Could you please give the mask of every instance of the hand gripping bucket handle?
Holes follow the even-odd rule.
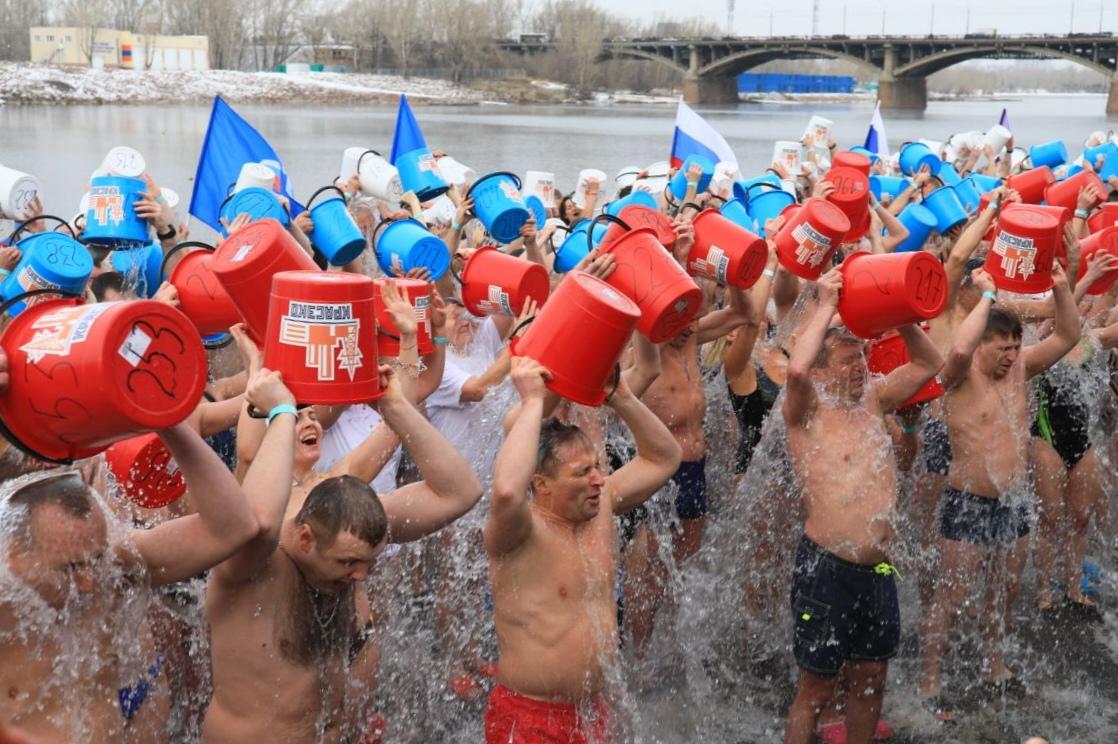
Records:
[[[321,194],[326,191],[335,191],[342,199],[344,203],[345,199],[345,194],[341,189],[333,185],[329,185],[316,190],[306,203],[306,208],[309,212],[315,199]]]
[[[602,213],[593,219],[590,226],[587,231],[587,243],[589,251],[593,251],[595,248],[593,241],[593,236],[594,228],[603,220],[620,225],[624,230],[629,231],[633,229],[630,225],[618,217],[604,213]]]
[[[167,281],[168,277],[167,272],[167,266],[172,256],[184,248],[200,248],[212,252],[216,250],[215,246],[199,241],[185,241],[177,244],[169,251],[165,255],[160,266],[160,277],[161,281]],[[204,348],[212,350],[224,348],[234,341],[231,334],[226,333],[220,340],[216,341],[203,343]]]
[[[73,459],[56,459],[39,453],[23,442],[14,434],[2,419],[0,419],[0,433],[8,442],[26,455],[42,461],[58,465],[72,465]],[[28,297],[45,294],[58,295],[67,298],[81,298],[80,294],[58,289],[36,289],[18,294],[0,304],[0,317],[4,314],[12,305]]]
[[[17,241],[19,235],[33,222],[49,219],[55,221],[61,226],[65,227],[72,237],[80,242],[69,223],[58,216],[42,214],[31,218],[21,223],[17,229],[8,237],[8,242],[14,245]]]

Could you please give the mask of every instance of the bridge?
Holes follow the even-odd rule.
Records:
[[[927,76],[958,63],[976,59],[1063,59],[1078,63],[1109,78],[1110,84],[1106,107],[1107,115],[1118,115],[1118,38],[1109,33],[1085,34],[1003,36],[994,34],[970,34],[960,37],[895,37],[881,36],[851,37],[840,35],[818,37],[614,38],[604,40],[599,59],[633,59],[650,61],[670,67],[682,76],[684,99],[691,103],[719,104],[738,101],[737,74],[769,62],[779,60],[832,58],[854,63],[878,78],[878,98],[885,109],[921,111],[927,106]],[[551,51],[555,45],[535,35],[525,35],[519,40],[498,42],[499,47],[522,55]]]

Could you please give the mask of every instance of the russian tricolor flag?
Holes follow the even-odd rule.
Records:
[[[688,157],[698,155],[707,159],[713,164],[720,162],[737,163],[735,155],[725,139],[701,117],[681,100],[678,107],[670,160],[672,168],[679,168]]]
[[[880,111],[880,103],[878,103],[873,114],[866,138],[864,148],[877,155],[884,160],[888,161],[890,157],[890,150],[887,137],[885,133],[883,121]]]

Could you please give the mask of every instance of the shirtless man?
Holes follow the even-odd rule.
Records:
[[[278,410],[245,477],[245,488],[261,526],[260,536],[211,573],[206,612],[212,628],[214,694],[202,732],[206,742],[294,742],[354,740],[367,732],[369,691],[364,685],[375,677],[375,658],[364,645],[370,601],[354,587],[367,579],[375,559],[388,543],[418,540],[453,521],[477,504],[483,489],[465,461],[412,405],[388,367],[381,367],[383,397],[375,404],[384,422],[377,430],[390,428],[393,437],[379,459],[386,460],[399,437],[425,479],[379,497],[368,485],[369,472],[326,478],[309,490],[292,478],[294,461],[302,461],[308,479],[321,429],[307,409],[295,416],[292,397],[275,372],[259,369],[259,355],[253,355],[250,391],[256,389],[259,410]]]
[[[802,489],[806,520],[797,553],[791,598],[795,625],[794,650],[800,673],[796,696],[790,710],[784,740],[786,744],[806,744],[813,741],[817,716],[831,697],[841,670],[849,684],[846,714],[848,742],[870,743],[881,711],[888,660],[896,654],[900,638],[900,617],[889,551],[896,531],[896,468],[892,443],[882,415],[892,412],[935,376],[943,361],[929,338],[915,324],[898,328],[912,360],[869,387],[863,342],[840,327],[832,327],[843,275],[834,268],[818,281],[818,307],[803,329],[790,358],[783,409],[791,458]]]
[[[7,563],[0,591],[0,713],[0,720],[23,730],[35,743],[165,741],[166,679],[144,614],[153,597],[148,589],[188,579],[223,561],[256,536],[259,528],[238,483],[213,452],[185,422],[159,433],[184,475],[197,513],[168,521],[149,530],[129,530],[113,522],[102,499],[83,482],[76,471],[55,470],[36,473],[5,483],[0,496],[0,513],[5,514],[0,539],[0,559]]]
[[[615,595],[617,552],[614,516],[636,507],[662,486],[679,465],[681,451],[668,429],[620,382],[608,404],[631,430],[638,450],[634,459],[608,477],[601,474],[592,442],[576,427],[543,419],[548,371],[530,358],[513,358],[510,375],[521,398],[521,409],[499,452],[494,469],[490,511],[483,535],[489,562],[499,654],[498,685],[491,694],[486,715],[486,740],[491,744],[528,743],[546,740],[582,744],[607,738],[608,724],[603,698],[604,668],[616,658],[618,643]]]
[[[959,327],[940,378],[945,388],[946,418],[953,454],[941,508],[939,527],[940,568],[935,587],[935,597],[922,629],[923,665],[920,694],[937,717],[945,720],[953,717],[941,697],[940,667],[957,614],[984,567],[988,567],[985,612],[988,662],[982,676],[991,685],[1020,687],[1006,666],[1001,647],[1027,554],[1027,536],[1030,530],[1030,509],[1028,489],[1029,397],[1027,382],[1060,360],[1080,339],[1079,316],[1063,270],[1056,263],[1053,267],[1055,314],[1055,331],[1043,341],[1021,350],[1022,325],[1016,314],[994,307],[997,297],[993,281],[984,270],[974,270],[971,281],[982,293],[978,303]]]

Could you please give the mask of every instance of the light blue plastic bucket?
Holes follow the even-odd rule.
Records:
[[[366,246],[366,240],[347,209],[343,191],[333,186],[319,188],[308,200],[307,205],[313,225],[308,237],[314,245],[326,258],[329,263],[336,266],[344,266],[359,256]],[[316,198],[321,194],[328,191],[334,191],[336,195],[313,205]]]
[[[951,163],[943,162],[937,174],[937,176],[944,185],[954,186],[961,182],[962,178]]]
[[[874,174],[869,176],[869,182],[870,190],[874,197],[880,200],[883,194],[888,195],[894,199],[900,196],[911,184],[907,178],[900,177],[882,176]]]
[[[655,197],[644,191],[632,191],[629,195],[611,202],[606,205],[604,211],[612,216],[618,216],[622,210],[629,206],[637,205],[649,208],[659,212],[659,206]]]
[[[767,221],[776,217],[788,206],[795,203],[795,197],[779,188],[771,188],[771,184],[759,183],[749,188],[748,211],[753,221],[752,232],[762,237],[766,237],[764,227]]]
[[[922,166],[927,165],[933,175],[937,175],[943,163],[937,155],[928,147],[924,144],[919,142],[909,142],[902,147],[899,154],[899,162],[901,170],[905,175],[914,176]]]
[[[420,222],[410,219],[381,222],[373,233],[374,251],[381,270],[388,276],[396,276],[393,272],[393,256],[397,257],[405,272],[418,267],[426,268],[430,274],[430,278],[437,281],[444,276],[450,265],[449,249],[443,240],[429,232]]]
[[[974,184],[980,194],[984,194],[1001,186],[1002,182],[1000,178],[990,176],[982,174],[972,174],[968,177]]]
[[[714,164],[708,159],[699,155],[692,155],[687,158],[669,182],[669,189],[677,201],[685,197],[687,190],[687,174],[692,164],[698,164],[703,169],[697,186],[696,193],[701,193],[706,191],[713,176]]]
[[[899,221],[909,230],[909,236],[895,248],[893,252],[908,252],[921,250],[937,224],[936,214],[921,204],[909,204],[901,212],[898,217]]]
[[[524,197],[525,207],[528,209],[535,221],[537,229],[541,229],[545,225],[547,217],[546,210],[542,200],[535,194]]]
[[[518,237],[521,229],[530,216],[521,193],[521,180],[515,174],[508,172],[494,172],[481,177],[474,182],[466,193],[466,199],[472,198],[474,202],[473,211],[493,238],[502,243],[510,243]]]
[[[752,188],[756,185],[766,183],[779,188],[783,188],[782,182],[779,176],[770,172],[758,177],[753,178],[745,181],[734,183],[732,189],[734,198],[742,200],[744,204],[748,204],[748,196]]]
[[[880,156],[864,147],[856,146],[849,148],[849,151],[855,153],[859,154],[869,159],[873,163],[880,161]]]
[[[753,220],[744,202],[740,199],[735,198],[727,201],[719,208],[721,215],[744,229],[751,231],[754,229]]]
[[[428,148],[420,148],[407,153],[397,158],[394,164],[398,171],[402,186],[405,192],[409,191],[413,192],[421,202],[429,201],[443,194],[449,190],[449,186],[442,178],[438,171],[436,161]]]
[[[274,192],[260,187],[249,187],[228,196],[221,206],[219,213],[226,223],[231,224],[241,214],[248,214],[253,222],[267,218],[276,219],[283,227],[288,227],[290,223],[290,215]],[[225,236],[229,235],[223,227],[221,233]]]
[[[967,219],[967,213],[958,195],[952,186],[943,186],[927,195],[924,200],[923,205],[934,214],[936,219],[936,229],[942,234],[946,234],[949,230]]]
[[[1034,167],[1047,166],[1051,168],[1055,168],[1067,162],[1068,157],[1066,147],[1063,142],[1059,140],[1032,146],[1029,151],[1029,156]]]
[[[1118,144],[1108,141],[1096,146],[1085,149],[1083,153],[1083,159],[1094,168],[1096,161],[1099,157],[1107,157],[1112,154],[1118,154]]]
[[[83,237],[85,241],[107,246],[124,247],[149,243],[149,224],[135,213],[135,203],[147,186],[142,179],[111,176],[99,176],[92,179],[89,194],[89,207],[86,213]]]
[[[968,214],[972,214],[978,209],[981,198],[982,192],[972,177],[968,177],[953,186],[960,201]]]
[[[592,223],[590,219],[582,219],[574,227],[569,229],[567,237],[556,250],[553,268],[558,273],[565,273],[571,271],[589,252],[587,235]],[[592,235],[593,242],[596,247],[609,229],[605,224],[595,224]]]
[[[112,252],[110,259],[113,270],[123,275],[126,281],[126,286],[130,286],[139,298],[151,298],[159,288],[162,282],[162,272],[163,252],[160,244],[155,243],[129,249],[117,249]]]
[[[82,294],[93,269],[93,261],[87,248],[71,235],[58,232],[41,232],[20,240],[16,244],[22,254],[21,259],[0,285],[0,296],[5,302],[24,292],[42,289],[55,289]],[[22,300],[11,305],[7,312],[14,317],[27,308],[26,302]],[[42,215],[35,220],[52,219],[64,225],[65,221],[49,215]],[[23,228],[22,227],[11,236],[10,240],[15,241]]]

